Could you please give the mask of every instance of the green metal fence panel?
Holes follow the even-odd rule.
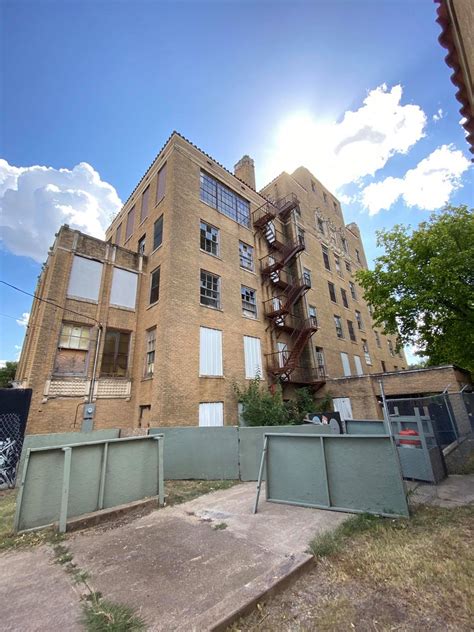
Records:
[[[26,453],[28,449],[46,447],[50,447],[75,444],[80,443],[118,438],[120,435],[120,429],[107,429],[88,432],[52,433],[48,434],[28,435],[25,436],[19,465],[17,469],[16,487],[21,479],[21,474]]]
[[[243,481],[256,481],[263,447],[264,435],[269,432],[276,433],[288,433],[329,434],[332,432],[330,427],[321,425],[306,424],[299,426],[281,426],[239,427],[239,451],[240,479]]]
[[[150,437],[146,436],[107,440],[61,446],[29,449],[25,456],[25,463],[20,483],[15,520],[15,530],[24,530],[48,525],[59,522],[60,530],[65,530],[67,519],[99,510],[158,495],[163,504],[163,460],[160,436]]]
[[[347,434],[353,435],[356,434],[379,434],[383,435],[387,433],[384,422],[375,420],[346,420],[346,428]]]
[[[164,480],[194,479],[211,480],[234,480],[239,479],[239,462],[238,431],[237,427],[198,427],[150,428],[149,435],[163,434],[165,438]]]
[[[319,435],[289,434],[266,434],[268,441],[266,458],[267,470],[266,494],[269,501],[352,512],[366,512],[390,516],[409,516],[404,485],[394,444],[389,435]]]

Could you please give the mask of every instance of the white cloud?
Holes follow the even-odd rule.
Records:
[[[0,360],[0,368],[5,368],[6,366],[6,362],[8,362],[4,360]]]
[[[68,223],[71,227],[103,239],[105,229],[112,217],[121,208],[121,202],[113,186],[101,180],[100,175],[87,163],[81,162],[71,170],[40,166],[22,167],[10,166],[7,161],[0,159],[0,223],[3,246],[13,254],[30,257],[39,262],[45,261],[48,249],[53,243],[54,235],[62,224]]]
[[[332,190],[351,182],[355,182],[382,169],[393,155],[407,153],[411,147],[423,137],[427,118],[422,109],[416,104],[401,105],[403,90],[399,84],[390,88],[384,84],[368,93],[361,107],[354,111],[346,111],[340,123],[333,120],[323,121],[306,112],[296,113],[281,124],[274,142],[269,144],[267,157],[260,174],[264,185],[283,170],[291,172],[303,164]]]
[[[443,118],[444,118],[444,113],[442,109],[443,108],[439,108],[437,112],[432,116],[432,120],[435,122],[437,122]]]
[[[469,168],[470,162],[460,150],[456,150],[452,145],[443,145],[435,150],[427,157],[419,162],[416,167],[406,172],[403,178],[388,177],[381,181],[368,185],[362,192],[361,198],[364,207],[368,209],[371,216],[383,209],[388,209],[401,197],[407,206],[428,210],[434,210],[441,207],[448,202],[452,193],[461,186],[461,176]]]
[[[24,312],[21,317],[21,318],[16,320],[17,324],[20,326],[26,327],[28,324],[30,316],[30,313],[28,312]]]

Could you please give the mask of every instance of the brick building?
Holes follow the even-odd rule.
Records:
[[[323,395],[337,378],[403,370],[407,366],[403,352],[396,351],[396,340],[373,327],[369,306],[364,301],[354,275],[366,262],[361,236],[356,224],[345,225],[340,203],[307,169],[300,167],[292,174],[282,173],[260,192],[255,191],[254,162],[246,155],[231,173],[177,133],[173,133],[108,229],[104,242],[63,226],[58,233],[39,278],[35,299],[17,373],[18,385],[34,388],[27,432],[65,431],[93,425],[83,421],[83,410],[90,408],[94,427],[145,427],[149,425],[237,424],[238,406],[232,384],[243,384],[259,373],[267,384],[281,382],[285,397],[291,398],[295,388],[309,386]]]

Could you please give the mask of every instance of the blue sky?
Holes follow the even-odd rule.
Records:
[[[255,159],[259,187],[283,169],[291,170],[303,163],[341,197],[346,220],[359,222],[369,260],[376,256],[375,230],[402,222],[416,224],[446,202],[473,204],[473,177],[467,166],[469,155],[444,49],[439,46],[435,4],[426,0],[266,1],[161,2],[156,0],[2,1],[3,110],[0,143],[0,200],[1,207],[0,278],[32,292],[56,228],[66,221],[98,235],[121,201],[125,200],[173,129],[178,130],[229,169],[246,152]],[[15,321],[31,308],[31,298],[0,285],[0,361],[16,358],[25,329]]]

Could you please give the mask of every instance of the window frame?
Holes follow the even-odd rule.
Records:
[[[221,309],[221,277],[207,270],[200,269],[200,305],[212,309]],[[210,288],[203,286],[203,275],[207,275],[212,278],[212,283],[216,282],[216,288]],[[218,297],[214,298],[210,296],[203,295],[203,289],[206,292],[215,292]],[[210,303],[203,302],[203,297],[207,300],[216,300],[216,305],[208,304]]]
[[[220,255],[220,230],[213,225],[201,219],[200,222],[200,250],[212,256],[219,257]],[[209,240],[206,233],[210,233],[212,236],[212,231],[216,231],[216,241]],[[208,242],[211,246],[211,251],[202,246],[204,241],[204,247]],[[216,249],[216,253],[212,251],[212,245],[215,245]]]
[[[257,294],[257,290],[241,284],[241,297],[242,315],[248,318],[257,319],[258,317]],[[249,300],[244,297],[244,293],[245,291],[253,293],[253,302]],[[253,306],[255,310],[246,308],[245,304]]]
[[[124,244],[133,236],[135,224],[135,217],[136,207],[134,204],[131,209],[127,212],[126,225],[125,235],[125,239]]]
[[[152,253],[159,249],[163,245],[164,222],[164,216],[165,215],[161,214],[154,223],[153,228],[153,248]],[[157,236],[159,236],[159,243],[157,243]],[[158,231],[156,230],[158,225]]]
[[[344,288],[340,288],[342,303],[345,308],[349,309],[349,306],[347,294],[346,290]]]
[[[330,261],[329,256],[329,252],[328,248],[324,245],[322,245],[322,253],[324,266],[327,271],[331,271]]]
[[[254,272],[255,268],[254,250],[254,246],[252,246],[243,241],[239,240],[239,259],[240,267],[245,270],[252,272]],[[241,246],[243,246],[250,250],[250,266],[242,265],[242,260],[249,259],[248,254],[242,252]]]
[[[161,266],[157,266],[150,274],[150,279],[149,302],[149,306],[154,305],[159,301],[160,292],[161,272]],[[157,272],[158,282],[154,284],[154,279]],[[152,300],[153,293],[156,289],[156,299]]]
[[[342,322],[342,318],[338,315],[334,314],[334,321],[336,330],[337,338],[339,339],[343,339],[345,338],[344,333]]]
[[[151,328],[146,331],[145,352],[145,356],[144,379],[152,378],[154,374],[154,370],[156,355],[156,333],[157,329],[156,326]],[[151,349],[150,345],[151,341],[153,344]],[[151,338],[152,333],[153,337]]]
[[[102,352],[100,370],[100,377],[123,378],[128,378],[130,354],[131,338],[132,332],[111,328],[106,330],[104,336],[104,342]],[[107,339],[110,334],[116,338],[112,367],[116,370],[113,372],[104,372],[104,358],[106,355],[106,349]],[[119,359],[119,357],[126,356],[126,367],[123,375],[118,375],[117,370]],[[128,337],[127,351],[126,353],[120,352],[121,335]]]
[[[355,318],[358,326],[358,330],[363,331],[364,331],[364,325],[361,312],[359,310],[355,310]]]
[[[337,299],[335,284],[330,281],[328,281],[328,290],[331,302],[338,304]]]
[[[200,199],[201,201],[237,223],[247,228],[250,228],[251,222],[251,206],[249,201],[244,198],[235,191],[202,169],[200,172]]]

